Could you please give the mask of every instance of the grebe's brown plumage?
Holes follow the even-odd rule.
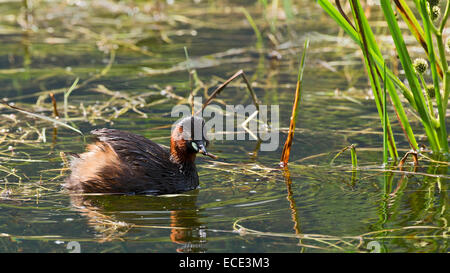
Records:
[[[148,194],[159,194],[178,193],[194,189],[200,184],[195,164],[197,151],[207,155],[206,148],[208,141],[203,133],[204,123],[203,119],[196,117],[189,117],[182,120],[174,129],[171,136],[171,146],[169,150],[144,137],[120,130],[110,129],[102,129],[91,131],[95,138],[95,143],[87,145],[87,151],[74,157],[71,162],[71,174],[64,186],[69,190],[87,193],[125,193]],[[187,125],[201,129],[201,137],[194,138],[194,130],[186,130]]]

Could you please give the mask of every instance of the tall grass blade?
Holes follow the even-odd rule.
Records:
[[[356,28],[361,40],[362,44],[362,48],[364,56],[365,62],[372,88],[375,99],[375,101],[382,125],[383,125],[383,111],[382,96],[381,87],[376,67],[371,56],[369,52],[369,48],[373,48],[377,54],[381,55],[378,48],[373,46],[376,42],[367,20],[364,14],[361,6],[358,0],[350,1],[353,14],[354,18],[355,18]],[[389,144],[389,150],[391,157],[396,158],[398,157],[398,154],[395,143],[395,140],[388,120],[386,120],[386,125]]]
[[[419,83],[412,65],[412,63],[401,32],[394,14],[389,0],[380,0],[381,5],[385,17],[398,54],[407,79],[415,100],[418,112],[421,118],[427,136],[433,151],[440,151],[440,145],[437,139],[437,135],[432,126],[432,121],[426,108],[426,102]],[[430,54],[431,57],[434,54]]]
[[[350,147],[351,155],[352,167],[355,171],[357,167],[357,160],[356,149],[356,145],[354,144],[353,143]]]
[[[388,118],[387,111],[386,91],[386,68],[384,68],[384,81],[383,100],[383,160],[384,166],[386,166],[388,162],[388,148],[387,123]]]
[[[289,21],[295,18],[294,17],[294,16],[292,4],[292,0],[283,0],[282,5],[283,3],[283,7],[286,17],[286,19]]]
[[[53,93],[49,93],[49,95],[51,99],[53,107],[53,111],[55,118],[59,118],[60,117],[57,107],[57,103],[55,97]]]
[[[262,50],[263,46],[263,39],[261,33],[258,28],[255,22],[249,12],[243,7],[241,9],[254,31],[257,39],[256,47],[258,50]]]
[[[441,151],[448,152],[447,130],[445,120],[445,112],[442,106],[442,98],[440,92],[438,73],[436,67],[437,61],[435,55],[433,41],[431,34],[432,30],[430,29],[434,26],[431,26],[432,23],[428,14],[425,1],[420,1],[420,12],[421,14],[425,32],[425,36],[429,51],[429,58],[432,75],[435,92],[436,104],[437,104],[439,119],[439,134],[438,134],[440,145]]]
[[[71,86],[68,90],[64,92],[64,114],[65,120],[67,120],[69,119],[68,114],[68,99],[73,90],[75,89],[78,83],[79,79],[80,78],[76,78],[72,85]]]
[[[352,168],[355,170],[357,167],[357,159],[356,148],[356,144],[352,144],[344,148],[336,154],[330,162],[330,165],[333,165],[335,160],[343,153],[347,150],[350,149],[351,154]]]
[[[394,0],[397,10],[404,20],[408,26],[411,32],[416,39],[423,48],[426,54],[430,57],[430,54],[428,46],[424,36],[425,36],[424,31],[417,20],[414,14],[409,7],[405,1],[406,0]],[[440,78],[443,78],[443,72],[440,63],[436,61],[436,68],[439,74]]]
[[[362,43],[357,32],[353,26],[338,12],[328,0],[318,0],[319,5],[334,19],[336,23],[342,27],[343,29],[350,37],[353,40],[362,48]],[[410,89],[404,85],[402,81],[396,77],[394,73],[391,70],[387,69],[387,74],[392,81],[399,87],[402,93],[414,109],[416,109],[414,98],[412,93]],[[378,69],[383,69],[384,65],[384,60],[373,48],[369,48],[370,55],[373,57]]]
[[[367,42],[367,47],[368,55],[372,64],[375,62],[378,57],[381,61],[375,68],[378,78],[382,78],[388,91],[399,122],[412,149],[418,150],[418,145],[404,109],[401,101],[390,78],[389,79],[382,75],[380,71],[383,71],[383,75],[386,75],[386,72],[389,72],[380,50],[377,42],[362,8],[359,1],[355,1],[354,4],[364,32],[362,33],[368,38],[363,40]],[[390,147],[391,145],[396,143],[392,140],[393,136],[389,119],[387,119],[387,134]],[[408,92],[404,92],[405,97],[409,100],[413,107],[415,106],[411,91],[408,90]],[[380,110],[383,104],[381,103],[382,95],[379,95],[376,102],[380,101],[380,107],[378,108],[383,125],[384,127],[383,118],[384,111]],[[394,155],[394,159],[398,158],[398,153],[395,148]],[[395,80],[399,80],[396,76]],[[412,97],[408,99],[409,95]]]
[[[416,109],[414,98],[412,93],[394,73],[390,69],[386,67],[387,79],[387,89],[391,98],[392,103],[397,114],[397,116],[407,139],[413,149],[417,150],[418,146],[404,109],[396,91],[394,84],[399,87],[403,95],[414,109]],[[351,23],[349,19],[338,12],[328,0],[318,0],[319,5],[338,23],[350,37],[353,40],[363,49],[363,46],[358,33]],[[377,72],[385,68],[385,63],[376,43],[373,43],[368,49],[371,56],[378,69]],[[369,27],[368,31],[369,35],[373,35]]]

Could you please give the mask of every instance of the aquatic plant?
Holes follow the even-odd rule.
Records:
[[[400,28],[390,0],[380,0],[381,7],[403,69],[408,86],[403,83],[403,77],[397,76],[389,69],[379,48],[370,24],[359,0],[350,0],[350,7],[353,18],[353,23],[344,11],[339,0],[336,0],[336,8],[327,0],[318,0],[318,3],[334,20],[361,48],[380,117],[383,126],[384,107],[382,101],[381,81],[387,90],[400,124],[412,149],[417,151],[419,147],[397,91],[401,92],[408,102],[410,107],[417,113],[423,126],[431,150],[436,153],[448,153],[447,132],[445,118],[450,88],[450,78],[442,33],[449,14],[450,1],[446,2],[445,10],[442,16],[436,16],[435,2],[423,0],[415,0],[414,5],[420,15],[423,29],[414,14],[404,0],[397,0],[393,1],[398,12],[408,26],[410,31],[424,49],[427,59],[420,59],[413,61],[405,44],[404,35]],[[431,72],[435,98],[433,103],[428,93],[430,88],[422,77],[429,64]],[[390,155],[394,158],[398,157],[388,118],[386,124]],[[385,68],[387,77],[383,78],[382,72]],[[434,103],[437,109],[437,115],[433,108]],[[438,57],[435,51],[435,43],[437,47]]]

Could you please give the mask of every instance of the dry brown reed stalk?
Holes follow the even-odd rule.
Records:
[[[53,113],[55,118],[59,118],[60,117],[57,107],[57,103],[55,97],[53,93],[49,93],[49,95],[51,99],[53,107]]]
[[[291,147],[295,130],[295,126],[299,108],[298,107],[301,99],[302,81],[303,74],[305,62],[306,52],[309,44],[309,40],[305,40],[304,48],[299,68],[297,83],[296,88],[295,95],[290,122],[288,137],[287,138],[284,145],[281,157],[280,166],[283,167],[287,166],[289,159]]]
[[[202,109],[197,111],[195,114],[197,114],[201,111],[203,111],[206,106],[209,105],[214,98],[231,82],[238,77],[241,76],[244,81],[246,84],[247,88],[251,95],[253,101],[256,107],[258,112],[259,112],[259,106],[260,102],[257,97],[250,83],[245,75],[244,71],[242,69],[238,71],[227,80],[214,90],[213,92],[205,102],[202,106]]]
[[[401,171],[403,170],[403,166],[410,154],[411,156],[412,154],[415,170],[416,170],[419,164],[418,158],[418,154],[417,151],[412,150],[408,152],[403,156],[398,165],[398,167],[400,170]]]

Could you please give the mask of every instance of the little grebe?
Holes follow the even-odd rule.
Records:
[[[206,151],[208,141],[203,131],[205,122],[201,117],[187,117],[180,121],[175,127],[171,135],[170,151],[163,147],[141,136],[114,129],[102,129],[91,131],[96,138],[96,143],[87,145],[87,152],[74,156],[70,164],[71,174],[64,186],[70,190],[85,193],[124,193],[147,194],[166,194],[183,192],[197,188],[199,180],[195,164],[195,159],[198,152],[208,156],[215,157]]]

